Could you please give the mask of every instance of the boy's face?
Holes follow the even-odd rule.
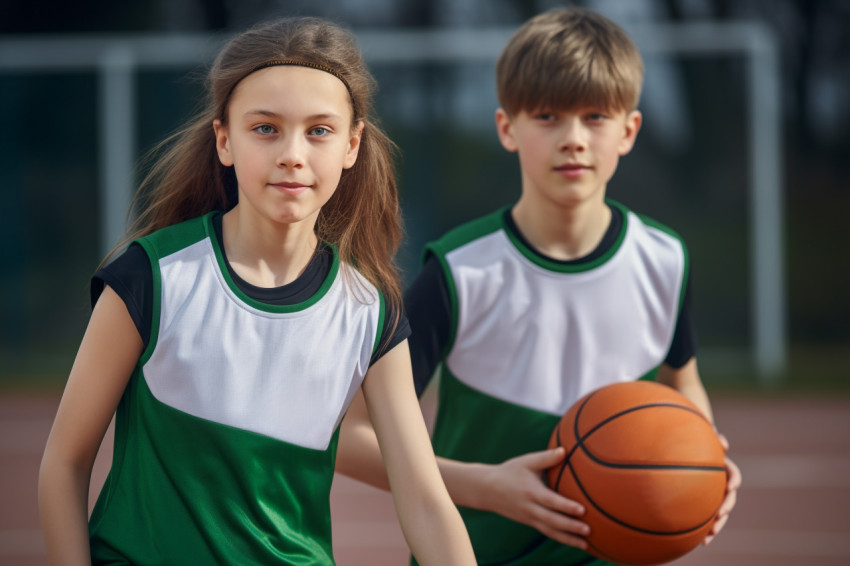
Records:
[[[521,167],[524,198],[541,198],[552,205],[571,208],[589,200],[603,201],[607,184],[615,172],[619,157],[628,153],[634,144],[642,119],[639,111],[609,111],[589,107],[564,111],[520,112],[510,117],[502,108],[496,111],[496,121],[501,144],[509,151],[518,153]]]

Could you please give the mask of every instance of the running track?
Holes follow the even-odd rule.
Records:
[[[850,565],[850,398],[732,397],[714,395],[715,420],[733,444],[731,454],[744,472],[744,486],[739,493],[739,503],[724,532],[709,547],[701,548],[672,564],[676,566],[797,566],[813,564],[820,566]],[[38,566],[46,564],[36,509],[36,477],[42,450],[57,406],[59,394],[15,394],[0,390],[0,566]],[[333,488],[332,507],[334,518],[335,552],[339,566],[378,566],[407,564],[408,553],[388,494],[339,476]],[[105,449],[98,458],[93,485],[99,486],[105,477],[109,449]]]

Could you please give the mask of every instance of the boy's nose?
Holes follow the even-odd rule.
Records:
[[[570,120],[565,123],[562,130],[559,142],[559,149],[562,151],[570,151],[577,152],[584,151],[587,146],[586,133],[579,120]]]

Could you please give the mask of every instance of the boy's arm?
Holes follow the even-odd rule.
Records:
[[[442,266],[433,254],[425,262],[421,271],[404,294],[404,303],[405,313],[412,330],[409,342],[414,382],[417,394],[421,396],[442,360],[449,343],[452,326],[452,307],[445,275]]]
[[[678,390],[701,409],[709,420],[714,423],[709,399],[698,373],[696,358],[692,358],[680,368],[675,368],[667,364],[662,364],[657,375],[657,380]],[[725,498],[719,509],[714,525],[704,541],[704,544],[709,544],[725,525],[736,502],[736,495],[741,483],[741,473],[736,464],[726,456],[727,486]],[[727,451],[729,447],[727,439],[721,434],[721,441]]]
[[[428,433],[414,392],[407,343],[403,342],[385,355],[370,368],[362,387],[366,407],[373,423],[377,446],[371,445],[371,454],[382,454],[388,481],[404,535],[415,557],[422,565],[474,565],[475,560],[469,538],[460,515],[448,495],[435,460]],[[369,461],[364,464],[370,466],[376,463]]]
[[[674,368],[666,363],[661,365],[657,374],[657,380],[679,391],[699,408],[710,422],[714,423],[710,402],[698,372],[696,358],[692,356],[685,364],[678,368]]]
[[[589,533],[587,525],[575,518],[585,513],[582,506],[548,488],[542,480],[543,471],[559,463],[565,456],[563,447],[519,456],[497,465],[463,462],[437,457],[437,463],[449,494],[455,504],[496,513],[537,529],[548,537],[567,545],[585,549],[587,544],[582,537]],[[358,393],[342,423],[336,463],[336,471],[380,489],[390,489],[386,472],[382,464],[380,448],[362,394]]]
[[[560,495],[546,486],[542,480],[543,470],[559,463],[565,457],[562,449],[525,454],[497,465],[459,462],[438,457],[437,463],[454,504],[497,513],[537,529],[547,536],[564,544],[583,548],[587,545],[582,537],[588,533],[587,525],[574,518],[585,512],[579,504]],[[409,341],[416,390],[420,395],[435,371],[448,344],[451,327],[451,307],[445,277],[437,259],[431,256],[405,294],[405,309],[413,333]],[[389,486],[376,436],[362,395],[359,391],[342,422],[335,471],[386,491]]]
[[[413,381],[417,396],[421,395],[440,362],[440,357],[447,344],[450,331],[451,307],[445,278],[438,260],[431,255],[404,295],[404,305],[405,313],[413,333],[407,341],[413,373]],[[338,472],[383,490],[389,490],[389,484],[373,426],[361,391],[357,392],[342,422],[335,467]]]

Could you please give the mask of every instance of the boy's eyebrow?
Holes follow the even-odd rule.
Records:
[[[244,113],[244,117],[259,116],[275,119],[283,119],[282,115],[274,111],[262,109],[252,109],[254,110],[249,110]],[[306,117],[305,120],[309,121],[341,119],[341,115],[334,113],[318,113]]]

